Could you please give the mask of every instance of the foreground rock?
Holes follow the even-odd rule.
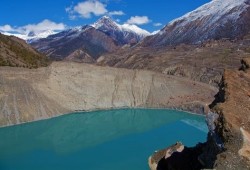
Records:
[[[207,116],[208,123],[210,131],[208,137],[208,141],[201,147],[202,143],[191,149],[201,152],[197,156],[197,152],[190,152],[188,158],[183,150],[179,155],[180,159],[174,159],[177,157],[172,152],[171,156],[166,157],[162,154],[160,160],[156,161],[152,158],[149,165],[155,163],[157,168],[169,169],[178,162],[178,169],[193,169],[195,165],[195,169],[208,168],[213,168],[221,170],[226,170],[230,169],[235,170],[239,170],[250,169],[250,72],[249,68],[250,64],[250,58],[242,59],[242,66],[240,71],[232,70],[225,70],[223,80],[220,91],[216,96],[216,100],[210,105],[213,112],[210,112]],[[164,150],[174,149],[175,145],[171,147]],[[184,164],[187,166],[185,168],[179,167]],[[152,157],[154,157],[160,153],[155,153]],[[195,158],[190,161],[190,157]],[[187,160],[190,164],[186,164]]]
[[[31,69],[3,67],[0,68],[0,126],[11,125],[31,121],[48,118],[66,113],[83,110],[107,109],[111,108],[128,107],[166,107],[181,108],[182,105],[187,109],[198,108],[200,106],[211,102],[217,90],[205,84],[195,82],[188,80],[169,76],[149,71],[120,69],[105,67],[101,67],[78,63],[54,62],[49,67],[30,70]]]
[[[200,144],[193,148],[189,148],[184,146],[182,143],[178,142],[176,144],[169,147],[165,149],[158,151],[153,155],[149,158],[148,162],[151,170],[183,170],[188,169],[197,170],[201,169],[203,167],[201,163],[197,161],[197,157],[202,153],[202,149],[204,146],[204,144]]]

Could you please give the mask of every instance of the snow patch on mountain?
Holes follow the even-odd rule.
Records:
[[[160,32],[162,30],[157,30],[155,31],[154,31],[150,34],[153,35],[154,35]]]
[[[181,25],[181,26],[186,24],[187,23],[203,18],[207,16],[214,16],[212,20],[208,23],[212,23],[211,24],[218,21],[219,19],[230,11],[235,10],[231,14],[226,16],[228,18],[233,20],[237,20],[240,16],[240,15],[248,6],[245,4],[246,0],[228,0],[224,1],[220,0],[212,0],[212,1],[204,5],[203,5],[195,10],[188,13],[183,16],[172,21],[167,25],[171,25],[179,21],[184,21]]]
[[[140,36],[141,37],[145,37],[151,34],[147,31],[138,27],[138,26],[130,24],[122,24],[122,25],[117,23],[111,19],[111,18],[107,16],[103,16],[103,17],[98,20],[98,21],[91,25],[92,26],[97,29],[106,30],[104,29],[110,30],[123,32],[125,35],[128,32],[134,33]]]
[[[118,23],[118,25],[122,31],[130,31],[142,36],[144,36],[144,37],[149,35],[151,34],[147,31],[143,29],[142,29],[135,25],[127,24],[119,25]]]
[[[104,27],[109,29],[118,30],[119,30],[119,28],[118,24],[109,17],[107,16],[103,16],[103,17],[98,20],[98,21],[91,25],[92,26],[97,29],[103,28]]]

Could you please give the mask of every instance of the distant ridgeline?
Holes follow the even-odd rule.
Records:
[[[13,36],[8,36],[1,34],[0,35],[0,66],[22,67],[31,68],[35,68],[39,67],[48,66],[49,62],[48,58],[38,52],[25,42],[25,41]]]

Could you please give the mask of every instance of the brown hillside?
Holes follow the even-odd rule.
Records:
[[[1,34],[0,35],[0,66],[9,66],[18,67],[35,68],[44,66],[48,66],[49,61],[46,57],[35,50],[23,40],[13,36],[8,36]]]

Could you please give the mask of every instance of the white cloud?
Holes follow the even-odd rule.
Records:
[[[86,18],[90,18],[91,16],[92,15],[99,16],[107,13],[109,11],[106,8],[106,4],[104,4],[98,1],[93,0],[89,0],[87,1],[78,3],[77,5],[73,7],[74,6],[69,7],[65,9],[69,14],[70,18],[75,18],[76,16],[72,14],[78,13],[81,17]]]
[[[41,22],[37,24],[29,24],[25,26],[21,27],[21,29],[25,30],[27,32],[32,32],[30,31],[37,33],[42,32],[47,30],[60,31],[65,29],[67,27],[62,23],[56,23],[47,19],[46,19]]]
[[[126,14],[122,11],[113,11],[109,12],[109,15],[113,16],[114,15],[118,15],[119,16],[124,15]]]
[[[153,25],[157,27],[158,26],[162,26],[162,23],[154,23]]]
[[[132,16],[129,20],[128,19],[126,23],[128,24],[132,24],[141,25],[146,24],[150,22],[150,19],[146,16]]]
[[[4,26],[0,26],[0,31],[9,32],[9,31],[13,31],[14,29],[9,25],[2,25]]]
[[[46,31],[60,31],[65,29],[66,27],[67,26],[62,23],[56,23],[47,19],[46,19],[41,22],[36,24],[29,24],[24,26],[18,27],[13,27],[9,25],[0,26],[0,31],[5,32],[13,32],[21,34],[27,34],[31,32],[38,33],[40,33]]]
[[[110,13],[107,9],[107,1],[106,3],[100,0],[86,0],[88,1],[81,2],[74,6],[73,3],[72,5],[64,9],[69,15],[69,19],[73,20],[77,18],[78,17],[87,18],[91,18],[94,14],[94,16],[107,15],[113,16],[115,15],[119,16],[124,15],[126,14],[122,11],[120,10],[110,11]]]
[[[72,5],[66,8],[65,7],[65,11],[69,14],[69,19],[72,20],[74,20],[78,17],[74,14],[73,7],[73,3]]]

